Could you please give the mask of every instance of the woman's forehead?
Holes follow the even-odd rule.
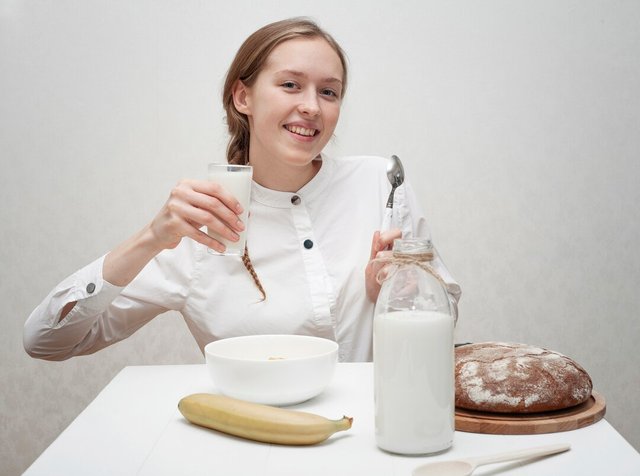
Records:
[[[313,38],[297,38],[285,41],[274,48],[267,59],[264,69],[272,73],[283,72],[293,72],[305,75],[318,74],[329,79],[343,80],[344,73],[341,60],[337,53],[325,39],[318,37]]]

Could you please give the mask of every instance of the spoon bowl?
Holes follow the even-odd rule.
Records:
[[[487,464],[546,456],[566,451],[570,449],[570,444],[558,444],[508,452],[484,457],[470,458],[459,460],[445,461],[430,463],[419,466],[413,470],[412,476],[469,476],[478,466]]]
[[[387,168],[386,173],[389,181],[392,187],[385,208],[385,215],[383,219],[383,223],[381,227],[381,232],[390,229],[393,212],[393,205],[395,190],[404,183],[405,175],[403,166],[398,156],[392,155],[387,164]]]
[[[393,205],[393,198],[396,188],[403,184],[405,176],[403,166],[398,156],[392,155],[387,165],[387,176],[390,183],[392,187],[387,203],[387,208],[391,208]]]
[[[412,474],[414,476],[466,476],[471,475],[475,468],[475,466],[468,461],[461,460],[457,461],[445,461],[432,463],[421,466],[415,469]]]

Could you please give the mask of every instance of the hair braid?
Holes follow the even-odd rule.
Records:
[[[242,257],[242,261],[245,267],[250,274],[255,284],[260,292],[262,296],[261,302],[262,301],[266,300],[266,293],[254,268],[249,256],[248,248],[245,242],[245,247],[244,252]]]

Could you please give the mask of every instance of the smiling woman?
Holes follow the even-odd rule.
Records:
[[[245,87],[250,87],[254,84],[273,50],[283,43],[295,39],[322,39],[335,53],[340,61],[341,71],[338,77],[332,79],[340,81],[340,98],[344,95],[347,83],[347,65],[345,55],[338,43],[328,33],[321,29],[312,21],[301,18],[284,20],[267,25],[249,36],[240,48],[228,71],[223,92],[223,103],[227,116],[229,132],[231,136],[227,153],[229,162],[243,164],[248,161],[248,152],[250,131],[247,117],[236,109],[235,104],[234,89],[240,80]],[[296,80],[305,73],[301,71],[281,71],[285,76],[277,79],[282,81],[282,86],[295,88]],[[287,73],[292,73],[291,77],[287,77]],[[293,81],[288,81],[293,76]]]
[[[234,83],[233,96],[235,109],[247,117],[251,133],[249,142],[248,159],[254,169],[254,177],[257,183],[274,190],[293,192],[305,185],[317,172],[318,162],[313,163],[333,134],[340,114],[343,68],[339,57],[335,50],[322,38],[298,38],[281,43],[271,53],[263,68],[251,85],[239,80]]]
[[[390,185],[386,175],[386,160],[379,157],[328,157],[322,152],[336,128],[347,83],[347,67],[344,54],[333,38],[308,19],[289,19],[262,27],[243,43],[228,71],[222,95],[230,137],[227,152],[228,163],[252,165],[253,179],[248,224],[238,218],[244,211],[234,196],[219,183],[184,179],[173,188],[166,203],[153,220],[132,237],[59,284],[32,314],[25,325],[24,346],[33,357],[58,360],[93,352],[129,336],[160,313],[170,310],[180,311],[201,349],[219,338],[256,334],[302,334],[328,338],[339,343],[339,359],[346,362],[372,359],[372,314],[379,287],[376,278],[381,262],[394,238],[418,236],[429,238],[428,225],[407,182],[394,193],[397,222],[392,230],[380,231]],[[246,229],[247,242],[244,257],[209,254],[207,247],[223,253],[224,245],[202,231],[204,226],[230,241],[237,241],[238,233]],[[437,256],[432,263],[444,279],[454,305],[461,291]]]

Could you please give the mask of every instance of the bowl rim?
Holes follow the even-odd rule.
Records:
[[[249,335],[245,335],[223,338],[212,341],[205,345],[204,350],[205,357],[212,357],[218,359],[236,362],[264,362],[273,365],[282,362],[303,361],[332,355],[337,353],[339,346],[337,342],[323,337],[297,334],[253,334]],[[322,341],[331,344],[332,349],[319,353],[305,356],[289,357],[285,359],[279,359],[267,360],[260,358],[250,358],[230,357],[213,352],[211,348],[221,342],[247,340],[265,338],[274,338],[272,337],[280,338],[278,337]]]

